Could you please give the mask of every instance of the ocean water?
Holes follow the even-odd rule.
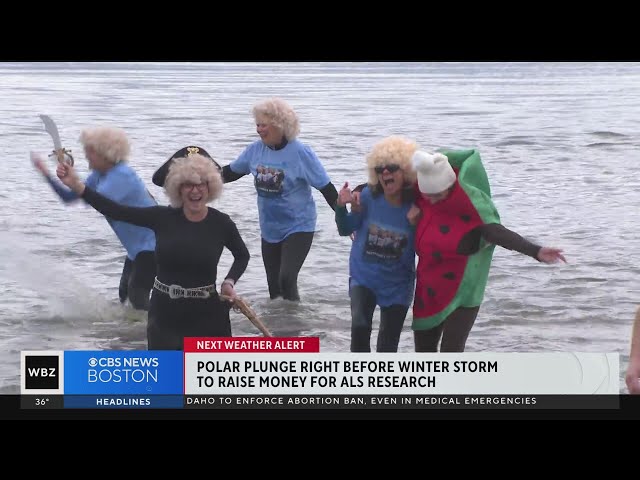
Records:
[[[366,181],[365,156],[375,142],[393,133],[412,137],[424,148],[479,148],[490,179],[496,205],[506,226],[539,244],[564,248],[568,265],[544,265],[515,252],[496,248],[485,300],[467,344],[467,352],[618,352],[621,356],[621,392],[627,362],[631,324],[640,297],[637,280],[640,270],[638,223],[640,135],[640,64],[630,63],[144,63],[4,63],[0,67],[0,145],[5,166],[0,177],[0,277],[3,287],[0,314],[0,393],[19,393],[21,350],[145,349],[145,315],[119,305],[117,289],[125,252],[103,217],[85,205],[64,206],[32,167],[28,151],[50,152],[52,144],[37,115],[47,113],[57,122],[64,145],[72,150],[80,173],[86,176],[87,166],[78,138],[83,127],[112,124],[126,129],[132,142],[131,162],[159,201],[168,203],[163,191],[151,183],[152,172],[178,149],[188,144],[199,144],[224,165],[235,159],[247,144],[257,139],[251,108],[254,102],[270,96],[282,96],[295,107],[301,119],[301,139],[316,151],[338,189],[347,180],[353,185]],[[350,239],[338,236],[331,211],[318,191],[314,193],[318,208],[317,234],[298,281],[302,302],[269,301],[261,257],[255,192],[249,177],[225,186],[223,197],[213,205],[233,217],[253,257],[237,288],[276,336],[319,335],[323,352],[349,351],[350,315],[347,287]],[[233,335],[260,335],[254,326],[241,314],[232,313]],[[399,344],[402,352],[414,351],[409,315]],[[220,272],[230,267],[231,254],[224,252]],[[375,345],[378,317],[376,312],[371,345]]]

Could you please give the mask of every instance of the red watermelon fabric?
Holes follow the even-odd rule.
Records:
[[[432,204],[422,197],[416,185],[416,203],[423,213],[417,226],[415,239],[418,261],[412,327],[415,331],[433,328],[445,320],[449,314],[459,307],[474,307],[482,304],[495,245],[481,241],[479,251],[469,256],[456,253],[458,245],[463,237],[472,230],[484,224],[500,222],[500,217],[491,199],[490,185],[478,150],[441,150],[456,172],[457,180],[451,193],[445,200]]]

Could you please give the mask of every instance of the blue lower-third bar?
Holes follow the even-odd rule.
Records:
[[[64,409],[119,409],[182,409],[184,404],[184,397],[180,395],[130,395],[64,395]]]

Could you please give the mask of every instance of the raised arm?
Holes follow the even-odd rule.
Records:
[[[31,152],[31,160],[34,166],[42,175],[54,191],[65,203],[69,203],[80,198],[77,194],[63,185],[52,176],[51,176],[42,156],[35,153],[36,152]]]
[[[56,171],[58,178],[67,186],[81,198],[98,211],[104,215],[116,220],[124,221],[136,225],[153,229],[162,224],[163,214],[167,207],[143,207],[145,208],[125,206],[115,202],[87,187],[78,177],[73,167],[66,164],[59,164]]]
[[[81,199],[76,193],[62,185],[57,180],[50,176],[45,176],[46,180],[53,190],[59,197],[65,203],[70,203],[74,201]]]

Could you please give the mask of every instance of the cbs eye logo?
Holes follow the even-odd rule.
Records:
[[[93,357],[88,360],[88,365],[91,367],[96,367],[98,364],[98,360],[95,358]]]

